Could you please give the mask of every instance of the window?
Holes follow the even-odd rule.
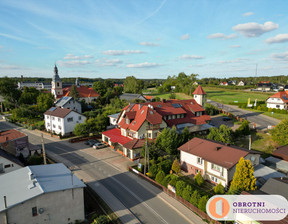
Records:
[[[47,123],[48,128],[50,125],[50,123]]]
[[[151,133],[148,133],[148,138],[151,138]]]
[[[59,83],[57,81],[57,87],[59,87]]]
[[[215,170],[219,172],[221,171],[221,167],[217,165],[212,163],[211,165],[211,169]]]
[[[61,130],[61,126],[59,124],[58,129]]]
[[[78,119],[81,120],[82,118],[80,115]]]
[[[62,119],[58,118],[58,122],[62,121],[60,120]]]
[[[32,210],[32,216],[37,216],[38,215],[37,212],[37,207],[33,207]]]
[[[55,125],[55,124],[53,124],[53,128],[57,127]]]
[[[67,118],[68,123],[69,122],[73,122],[73,117],[69,117],[71,118]]]
[[[54,116],[53,118],[52,116],[52,120],[55,120]]]
[[[49,119],[51,117],[48,115],[46,115],[46,118]]]
[[[198,157],[197,158],[197,163],[201,165],[202,165],[202,158]]]
[[[11,167],[11,164],[8,164],[4,166],[4,168],[8,168]]]
[[[218,183],[218,178],[214,177],[215,176],[211,176],[211,180],[214,182]]]

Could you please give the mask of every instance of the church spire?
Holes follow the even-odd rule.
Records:
[[[56,64],[55,62],[54,71],[55,76],[58,76],[58,69]]]

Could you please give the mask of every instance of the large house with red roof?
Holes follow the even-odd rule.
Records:
[[[207,130],[210,126],[207,124],[211,120],[210,116],[205,114],[205,109],[199,104],[200,102],[203,106],[205,102],[205,93],[201,86],[198,86],[194,93],[194,99],[188,100],[173,100],[158,102],[148,102],[140,104],[130,104],[124,108],[122,110],[118,118],[118,128],[106,131],[102,133],[102,140],[110,145],[132,160],[140,157],[141,151],[145,141],[145,137],[152,140],[156,138],[163,129],[168,127],[172,128],[174,125],[179,133],[186,127],[193,130],[196,126],[198,131],[203,129]]]
[[[232,180],[236,169],[236,165],[240,159],[242,157],[251,161],[252,165],[255,166],[259,164],[260,158],[260,153],[255,151],[249,150],[209,140],[199,138],[195,137],[183,145],[178,148],[180,155],[181,169],[187,172],[187,173],[195,175],[200,172],[204,179],[216,184],[222,183],[223,186],[227,186]]]
[[[271,96],[266,100],[267,106],[267,108],[283,109],[286,110],[288,109],[287,105],[288,103],[288,91],[281,91]]]
[[[58,69],[56,65],[55,64],[54,71],[54,76],[53,76],[51,84],[52,84],[51,93],[56,97],[54,98],[59,99],[64,96],[69,96],[71,91],[72,85],[65,88],[63,88],[61,79],[60,78],[58,74]],[[76,79],[75,86],[79,94],[79,99],[80,101],[83,100],[87,103],[91,103],[91,102],[96,100],[99,96],[99,95],[93,88],[85,86],[80,86],[78,79]]]

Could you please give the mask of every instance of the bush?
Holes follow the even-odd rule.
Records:
[[[181,166],[178,160],[176,159],[175,159],[172,165],[172,171],[173,171],[177,174],[181,172]]]
[[[160,170],[157,174],[155,179],[156,183],[157,181],[160,185],[161,183],[165,177],[165,175],[164,171]]]
[[[192,195],[191,194],[190,201],[189,202],[195,206],[198,207],[198,203],[201,197],[201,196],[197,190],[195,190]]]
[[[218,184],[217,185],[214,189],[214,192],[217,194],[224,194],[225,192],[224,186],[221,184],[221,182]]]
[[[185,189],[183,190],[182,194],[182,198],[186,200],[186,201],[190,201],[190,198],[192,193],[192,189],[191,185],[187,185]]]
[[[148,173],[149,171],[149,177],[153,178],[153,180],[156,176],[158,171],[158,167],[155,163],[155,165],[150,166]]]
[[[184,181],[180,180],[178,182],[177,180],[176,187],[176,195],[182,196],[182,193],[186,186],[186,183]]]
[[[165,176],[166,177],[162,180],[161,184],[165,187],[167,188],[168,184],[171,180],[171,175],[169,175]]]
[[[94,220],[91,224],[109,224],[110,222],[109,218],[105,215],[102,215],[97,218],[95,219]]]
[[[171,179],[169,182],[169,184],[175,187],[176,187],[177,179]]]
[[[206,204],[208,200],[208,196],[204,196],[202,197],[201,197],[198,204],[198,208],[204,212],[206,212]]]
[[[239,136],[245,136],[250,134],[250,130],[249,123],[247,120],[244,120],[240,126],[236,131],[236,135]]]
[[[201,186],[204,182],[204,180],[201,174],[201,172],[198,172],[194,178],[194,179],[198,186]]]
[[[158,171],[162,170],[162,172],[163,170],[165,174],[169,174],[171,169],[172,164],[171,160],[167,159],[169,160],[165,160],[159,163],[158,166]]]
[[[43,160],[42,156],[36,154],[32,156],[28,159],[28,165],[39,165],[43,164]]]

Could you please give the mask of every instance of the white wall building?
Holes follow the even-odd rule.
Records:
[[[83,189],[86,185],[70,172],[70,170],[63,165],[65,164],[58,163],[60,164],[55,164],[32,166],[28,166],[9,173],[4,175],[0,176],[0,196],[2,200],[0,202],[0,223],[34,224],[43,223],[73,223],[77,220],[82,221],[85,219],[84,206],[84,200]]]
[[[281,91],[283,92],[279,92],[271,96],[266,100],[267,106],[268,108],[283,109],[287,110],[288,98],[288,96],[287,91]]]
[[[24,166],[17,158],[8,153],[3,150],[0,149],[0,175],[2,175],[13,171],[22,168]]]
[[[77,113],[82,113],[82,108],[81,103],[80,103],[72,97],[69,97],[65,96],[61,98],[55,103],[56,108],[57,107],[71,109],[74,111],[79,112]]]
[[[77,123],[82,123],[85,121],[86,117],[77,112],[74,111],[70,109],[62,108],[52,107],[44,113],[45,123],[45,127],[48,132],[57,133],[55,134],[60,134],[63,136],[67,135],[72,134],[75,127]]]

